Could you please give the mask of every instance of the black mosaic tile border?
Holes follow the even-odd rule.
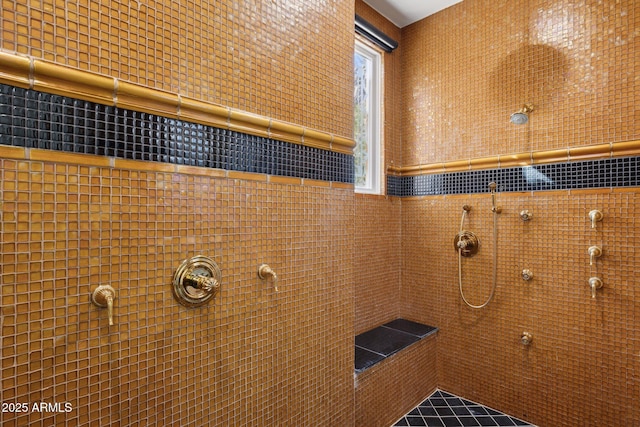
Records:
[[[640,157],[621,157],[596,160],[570,162],[518,167],[426,175],[401,177],[395,176],[387,176],[387,190],[389,195],[404,197],[414,196],[483,193],[489,193],[489,182],[497,182],[499,192],[511,192],[578,189],[627,187],[640,186]]]
[[[0,144],[20,147],[49,149],[67,152],[100,155],[125,159],[140,160],[241,171],[345,183],[354,183],[354,164],[352,155],[325,150],[179,120],[7,85],[0,84]]]

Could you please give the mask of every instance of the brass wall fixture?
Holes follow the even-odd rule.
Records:
[[[522,210],[520,213],[520,219],[525,222],[528,221],[529,221],[533,218],[533,214],[528,210]]]
[[[600,278],[596,277],[591,277],[589,280],[589,284],[591,291],[591,296],[594,300],[596,296],[596,290],[599,289],[603,288],[603,282]]]
[[[588,248],[588,252],[590,259],[590,265],[594,265],[595,258],[601,257],[603,253],[601,248],[597,246],[592,246]]]
[[[478,253],[480,243],[478,238],[474,233],[470,231],[462,230],[454,237],[454,247],[456,251],[459,251],[459,254],[464,257],[470,257]]]
[[[522,279],[526,281],[529,281],[533,279],[534,275],[532,271],[528,269],[523,269],[521,275],[522,275]]]
[[[278,280],[277,276],[275,272],[269,265],[265,264],[261,264],[258,269],[258,277],[263,280],[271,279],[275,292],[278,292],[278,288],[277,284]]]
[[[529,118],[529,113],[533,111],[534,107],[532,103],[528,103],[523,105],[523,107],[518,111],[510,115],[510,119],[511,123],[519,125],[527,123]]]
[[[523,333],[522,331],[521,337],[520,339],[522,344],[526,346],[530,345],[532,343],[533,337],[531,333],[524,331]]]
[[[604,216],[602,212],[598,210],[591,210],[588,215],[589,218],[591,222],[591,228],[595,229],[596,227],[596,223],[602,221]]]
[[[187,307],[197,307],[206,303],[214,297],[220,289],[221,277],[221,272],[217,264],[209,258],[201,255],[198,255],[191,258],[185,259],[174,273],[172,285],[173,285],[173,293],[178,302]]]
[[[496,206],[495,195],[496,195],[497,185],[495,182],[492,182],[488,185],[491,196],[492,206],[492,212],[497,213],[499,213],[498,214],[502,212],[502,208],[500,206]]]
[[[109,285],[99,285],[92,293],[91,299],[93,304],[97,306],[102,308],[106,307],[108,312],[108,323],[110,326],[114,324],[113,319],[113,309],[115,297],[115,292],[114,288]]]

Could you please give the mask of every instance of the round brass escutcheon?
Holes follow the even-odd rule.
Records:
[[[216,295],[220,288],[221,272],[217,264],[209,258],[201,255],[198,255],[183,261],[174,274],[173,281],[173,293],[178,302],[187,307],[197,307],[206,303]]]
[[[455,250],[460,252],[460,255],[466,257],[470,257],[474,255],[478,252],[480,243],[478,238],[473,232],[467,231],[460,231],[454,238],[454,246]]]

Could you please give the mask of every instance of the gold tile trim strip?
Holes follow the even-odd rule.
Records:
[[[458,161],[454,161],[445,163],[444,166],[445,172],[450,172],[469,171],[470,169],[470,161],[468,160],[460,160]]]
[[[113,104],[115,79],[53,64],[41,61],[34,61],[33,66],[33,75],[32,88],[39,91],[65,96],[73,93],[73,97],[101,104]]]
[[[15,159],[22,160],[26,158],[26,149],[22,147],[17,147],[0,145],[0,158],[11,159]]]
[[[160,115],[173,118],[178,118],[179,104],[179,99],[178,95],[144,87],[126,82],[117,81],[115,104],[118,107]]]
[[[492,157],[487,157],[481,158],[471,159],[469,163],[469,169],[472,170],[486,169],[495,168],[495,164],[502,165],[500,156],[494,156]]]
[[[386,171],[390,174],[400,176],[410,176],[469,170],[478,170],[511,167],[582,160],[593,160],[624,156],[640,156],[640,140],[583,146],[544,151],[516,153],[512,154],[479,158],[468,160],[460,160],[442,163],[404,166],[388,166]]]
[[[276,121],[271,121],[269,128],[269,137],[275,139],[290,142],[301,144],[302,142],[302,135],[304,131],[302,127],[288,123]]]
[[[62,152],[43,149],[39,149],[31,148],[28,155],[29,160],[62,163],[79,164],[89,166],[98,166],[107,167],[111,165],[111,158],[107,157],[86,154]]]
[[[531,157],[534,164],[543,164],[559,162],[564,162],[568,161],[569,157],[569,149],[557,149],[559,150],[540,151],[531,153]]]
[[[616,143],[612,145],[611,152],[612,150],[612,156],[618,157],[623,156],[632,156],[640,154],[640,140],[636,140],[634,141],[629,141],[620,143]]]
[[[276,120],[215,104],[182,97],[178,94],[165,92],[90,72],[71,68],[41,60],[4,52],[0,52],[0,83],[76,98],[88,101],[197,122],[198,123],[309,146],[346,154],[352,154],[355,143],[353,139]]]
[[[177,173],[187,175],[205,176],[212,178],[224,178],[302,186],[347,189],[354,190],[354,184],[325,181],[238,171],[229,171],[220,169],[137,160],[121,159],[88,154],[59,152],[50,150],[0,145],[0,159],[20,160],[72,164],[85,166],[112,167],[116,169],[123,169],[150,172]]]
[[[576,160],[586,160],[599,159],[611,157],[612,153],[612,144],[600,144],[596,145],[570,148],[569,149],[569,160],[575,161]]]
[[[528,153],[520,153],[508,155],[500,156],[498,158],[498,165],[501,167],[509,167],[526,166],[532,164],[532,155],[529,151]],[[497,166],[493,166],[494,168]]]
[[[271,121],[267,118],[260,116],[236,110],[230,110],[228,127],[232,130],[264,137],[269,137],[269,129]]]
[[[31,87],[31,61],[29,58],[13,55],[0,51],[0,83],[16,86],[27,89]]]
[[[354,140],[334,135],[331,143],[331,147],[333,151],[345,154],[352,154],[355,146]]]
[[[179,107],[179,118],[185,120],[212,126],[219,128],[228,128],[229,120],[231,112],[228,108],[188,98],[182,98],[181,96]]]
[[[302,184],[302,178],[293,177],[281,176],[269,176],[268,178],[268,182],[273,183],[281,184],[298,185]]]
[[[251,181],[267,181],[268,175],[257,173],[246,172],[238,171],[228,171],[226,176],[230,179],[237,179]]]

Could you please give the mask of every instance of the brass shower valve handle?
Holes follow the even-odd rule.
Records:
[[[596,223],[600,221],[602,221],[604,216],[602,212],[596,209],[589,212],[588,216],[591,221],[591,228],[594,229],[596,228]]]
[[[274,291],[278,293],[278,285],[277,287],[278,278],[275,272],[269,265],[265,264],[261,264],[258,269],[258,274],[259,278],[263,280],[267,280],[270,278],[273,283]]]
[[[594,299],[596,298],[596,290],[599,289],[603,288],[604,285],[602,280],[598,277],[591,277],[589,280],[589,284],[591,291],[591,298]]]
[[[201,275],[188,274],[183,280],[184,280],[185,285],[208,292],[209,292],[220,287],[220,284],[215,278],[206,276],[201,274]]]
[[[601,248],[597,246],[592,246],[588,248],[588,253],[590,257],[590,265],[593,265],[594,263],[595,258],[601,257],[603,253]]]
[[[114,324],[113,319],[113,304],[115,297],[115,292],[114,288],[109,285],[100,285],[93,291],[92,296],[92,300],[93,304],[99,307],[106,307],[108,311],[108,323],[110,327]]]
[[[198,307],[205,304],[215,297],[221,287],[221,282],[222,278],[221,271],[217,264],[211,259],[205,256],[199,255],[184,260],[175,272],[172,283],[173,294],[179,303],[187,307]]]
[[[473,232],[467,231],[461,231],[455,236],[454,241],[454,248],[459,252],[461,256],[466,257],[470,257],[476,254],[478,251],[480,243],[478,238]]]

